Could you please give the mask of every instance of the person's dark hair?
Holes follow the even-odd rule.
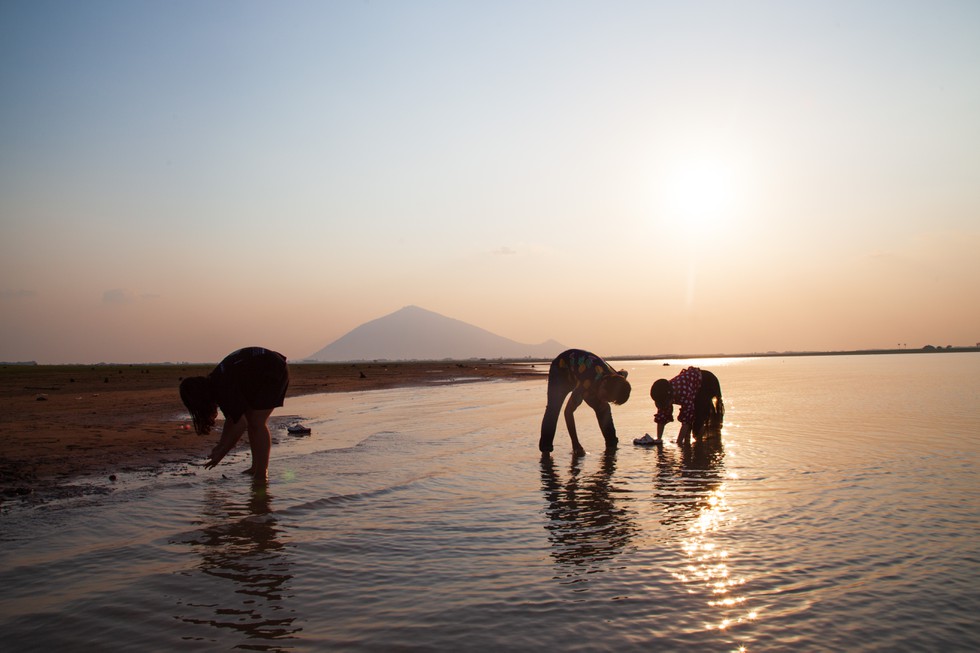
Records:
[[[606,391],[612,402],[618,405],[624,404],[629,398],[631,391],[631,386],[628,380],[623,375],[609,375],[602,381],[606,387]]]
[[[672,399],[672,387],[667,379],[659,379],[653,383],[650,393],[652,399],[658,407],[669,405]]]
[[[197,435],[208,435],[215,424],[217,413],[217,404],[212,397],[207,377],[188,377],[180,383],[180,396],[192,418]]]

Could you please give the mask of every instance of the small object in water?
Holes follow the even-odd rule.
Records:
[[[40,394],[36,395],[35,400],[38,401],[45,401],[49,400],[47,395],[42,393],[43,394]]]
[[[292,424],[287,427],[287,432],[293,435],[308,435],[311,433],[311,429],[301,424]]]
[[[112,474],[107,478],[112,482],[115,482],[117,479],[116,475]]]
[[[652,438],[649,434],[645,434],[642,438],[635,438],[633,441],[634,445],[643,446],[659,446],[663,444],[662,436],[658,436],[656,439]]]

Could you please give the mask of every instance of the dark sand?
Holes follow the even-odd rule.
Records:
[[[177,392],[181,378],[207,374],[214,367],[210,365],[132,365],[0,366],[0,501],[63,485],[79,477],[108,477],[116,472],[155,471],[170,463],[203,461],[217,441],[217,432],[205,437],[180,428],[185,411]],[[478,362],[339,364],[292,364],[286,406],[276,412],[288,411],[288,397],[315,393],[362,391],[440,382],[527,378],[547,371],[546,364]]]

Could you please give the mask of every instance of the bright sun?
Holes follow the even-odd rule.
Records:
[[[705,228],[718,225],[729,218],[735,207],[737,186],[732,168],[717,160],[705,158],[687,161],[679,165],[668,182],[667,191],[667,209],[674,217],[684,220],[690,227]]]

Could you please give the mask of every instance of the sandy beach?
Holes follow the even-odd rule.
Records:
[[[78,475],[109,475],[119,471],[151,471],[169,463],[203,460],[216,441],[216,436],[198,436],[192,431],[181,429],[184,410],[177,391],[181,378],[208,374],[214,365],[130,365],[0,366],[0,498],[29,495],[39,489],[54,487]],[[364,363],[360,364],[292,364],[286,406],[277,412],[288,411],[289,397],[318,393],[364,391],[423,384],[521,378],[547,371],[540,364],[481,362]]]

